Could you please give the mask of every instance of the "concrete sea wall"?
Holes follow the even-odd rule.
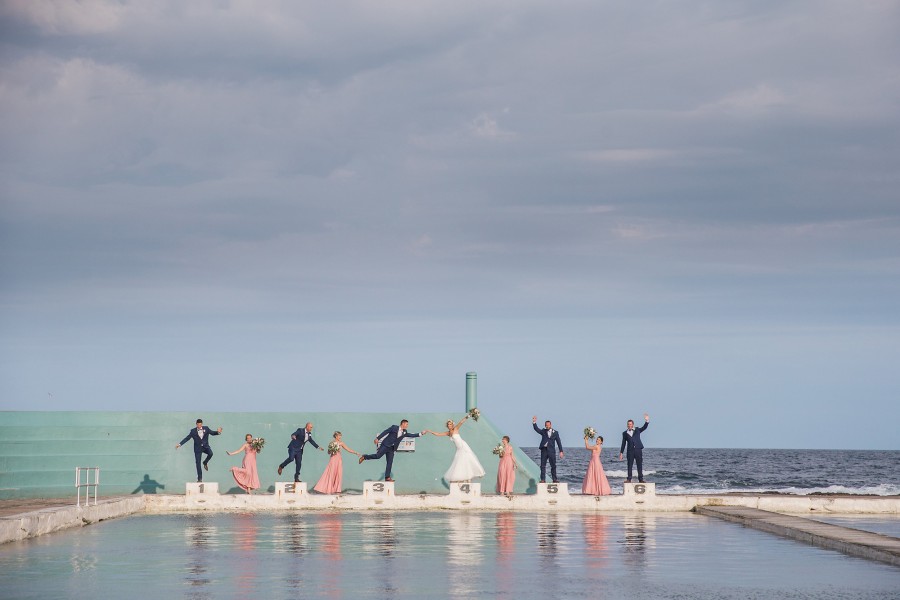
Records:
[[[238,492],[228,467],[241,465],[241,457],[225,454],[240,447],[246,433],[266,438],[266,446],[257,459],[262,491],[273,492],[275,481],[291,481],[294,468],[291,464],[279,478],[275,469],[286,457],[290,434],[309,421],[314,422],[313,438],[324,448],[331,439],[333,431],[341,430],[345,444],[360,452],[374,452],[373,437],[402,418],[410,419],[410,431],[443,430],[446,419],[460,419],[464,413],[348,413],[326,412],[281,413],[259,412],[230,413],[222,412],[72,412],[0,411],[0,499],[75,496],[74,467],[101,467],[100,496],[139,494],[185,494],[185,482],[196,481],[192,441],[176,451],[175,446],[193,427],[197,417],[213,429],[223,427],[223,433],[210,439],[214,455],[203,481],[218,483],[223,493]],[[441,478],[451,461],[455,450],[448,438],[427,436],[417,439],[415,452],[397,453],[393,469],[398,494],[446,494],[449,488]],[[497,473],[497,457],[490,452],[502,435],[485,415],[478,422],[468,421],[461,432],[486,469],[485,492],[491,490]],[[357,465],[355,456],[344,454],[344,491],[361,492],[365,481],[382,479],[385,465],[384,459]],[[515,493],[533,493],[539,472],[531,459],[517,448],[516,457],[522,469],[518,474]],[[314,484],[325,468],[329,456],[308,446],[303,459],[302,479]]]

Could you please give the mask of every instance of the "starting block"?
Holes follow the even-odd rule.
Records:
[[[462,500],[463,501],[467,501],[481,496],[481,483],[461,482],[449,482],[449,497]]]
[[[186,485],[186,496],[219,495],[218,482],[188,482]]]
[[[296,499],[297,497],[308,493],[308,486],[307,482],[275,482],[275,495],[277,499],[288,498],[292,498]]]
[[[543,499],[554,500],[561,497],[565,498],[569,498],[568,483],[537,483],[537,496]]]
[[[394,482],[374,481],[365,481],[363,488],[363,496],[365,500],[372,501],[376,503],[381,503],[390,498],[395,497],[395,493]]]
[[[645,498],[655,496],[655,483],[626,483],[624,485],[623,495],[626,497],[641,501]]]

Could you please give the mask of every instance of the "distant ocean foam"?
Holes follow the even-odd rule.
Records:
[[[604,470],[608,478],[620,478],[624,479],[627,478],[627,470]],[[657,471],[653,470],[643,470],[644,477],[649,476],[656,474]],[[636,468],[633,472],[633,478],[637,478],[637,473]]]
[[[900,495],[900,485],[894,484],[885,484],[855,488],[851,487],[836,485],[815,488],[807,487],[787,487],[777,488],[773,487],[765,488],[709,488],[705,489],[679,485],[657,489],[659,494],[712,494],[735,493],[777,493],[799,495],[826,494],[863,495],[880,496],[891,496]]]

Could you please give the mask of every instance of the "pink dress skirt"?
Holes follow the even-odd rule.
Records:
[[[342,490],[342,454],[340,451],[330,457],[325,470],[313,489],[318,492],[325,494],[339,494]]]
[[[515,482],[515,465],[511,448],[500,457],[498,468],[496,491],[499,494],[512,494]]]
[[[247,491],[254,489],[259,489],[260,485],[257,470],[256,458],[257,452],[251,449],[246,449],[241,467],[232,467],[231,469],[235,480],[239,487]]]
[[[592,450],[592,454],[582,486],[582,494],[597,496],[611,494],[611,489],[600,460],[600,447]]]

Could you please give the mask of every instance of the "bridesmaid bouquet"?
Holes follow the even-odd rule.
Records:
[[[596,433],[595,429],[592,427],[586,427],[584,430],[584,437],[591,439],[589,440],[594,440],[597,434]]]
[[[476,408],[474,408],[469,411],[469,415],[473,420],[477,422],[480,416],[480,411]]]
[[[504,448],[502,443],[501,441],[494,449],[493,447],[492,453],[501,457],[504,455]]]
[[[265,439],[261,437],[255,438],[251,440],[249,445],[255,452],[259,453],[263,448],[265,444]]]
[[[329,455],[337,455],[340,451],[340,445],[336,441],[332,441],[328,443],[327,451]]]

